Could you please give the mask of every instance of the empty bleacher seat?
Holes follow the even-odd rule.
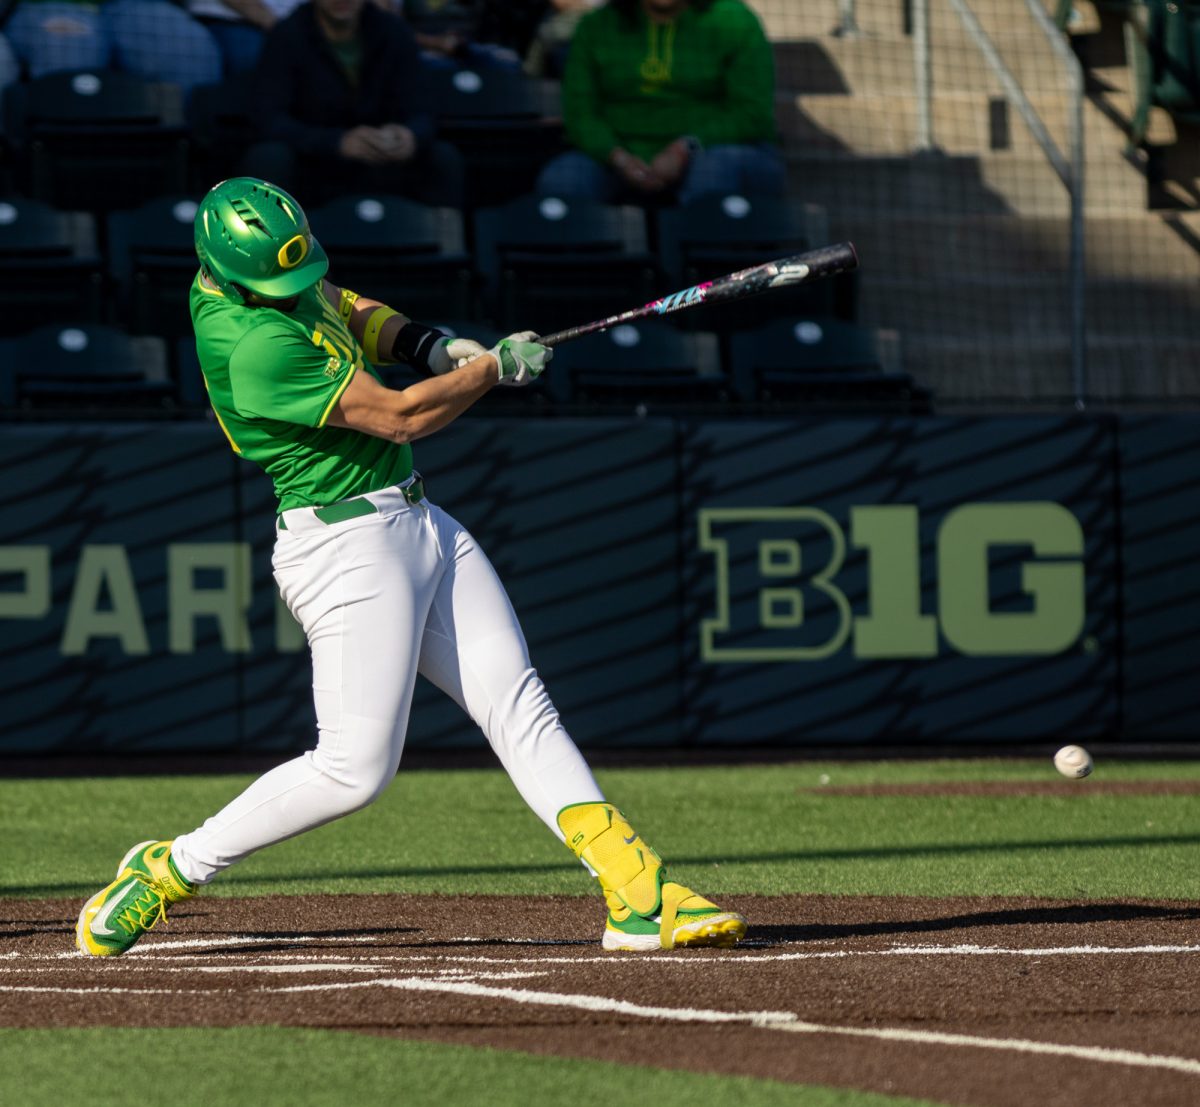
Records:
[[[198,86],[192,92],[187,105],[187,116],[192,132],[192,184],[196,189],[205,190],[217,181],[237,175],[237,166],[250,145],[259,138],[259,129],[255,119],[254,72],[228,74],[218,83]]]
[[[663,408],[689,407],[728,402],[732,392],[722,369],[716,335],[693,332],[683,332],[660,320],[640,320],[564,343],[557,349],[550,367],[551,388],[560,399],[573,404],[613,406],[632,412]]]
[[[798,405],[821,410],[892,411],[906,413],[929,412],[931,395],[907,373],[895,370],[898,359],[895,334],[833,319],[789,319],[776,321],[731,335],[729,343],[729,372],[740,399],[756,404]]]
[[[384,302],[421,321],[435,315],[454,317],[471,315],[474,291],[473,263],[465,248],[462,216],[456,209],[425,206],[397,196],[346,196],[308,212],[313,232],[330,257],[330,279],[337,285]]]
[[[185,190],[188,159],[188,131],[183,122],[180,89],[172,84],[147,82],[131,74],[113,70],[59,71],[5,88],[3,104],[7,131],[16,148],[18,161],[30,195],[59,207],[95,211],[134,206],[164,192]]]
[[[498,325],[507,330],[533,328],[544,334],[607,316],[653,299],[658,290],[657,264],[648,249],[644,211],[635,207],[621,207],[574,199],[542,198],[527,195],[505,205],[474,212],[476,264],[483,278],[487,307]]]
[[[0,333],[18,333],[65,317],[94,322],[103,320],[105,296],[103,264],[97,248],[96,225],[91,213],[58,211],[42,203],[14,196],[0,201]]]
[[[454,144],[464,156],[467,176],[466,207],[492,206],[512,200],[532,189],[541,166],[562,149],[563,135],[557,83],[529,77],[515,70],[483,69],[436,69],[428,74],[429,92],[439,136]]]
[[[182,408],[192,413],[211,411],[206,387],[200,367],[194,336],[183,336],[175,341],[170,352],[173,363],[173,376],[178,400]]]
[[[138,415],[175,410],[177,403],[176,389],[169,376],[166,349],[163,339],[150,336],[134,337],[105,324],[50,325],[9,340],[7,352],[12,374],[11,390],[16,408],[28,411],[85,417],[99,412]]]
[[[171,338],[191,334],[189,291],[199,265],[194,248],[193,222],[198,204],[191,196],[171,195],[153,200],[135,209],[112,212],[107,218],[109,267],[116,284],[119,310],[130,330],[136,334],[153,334]]]

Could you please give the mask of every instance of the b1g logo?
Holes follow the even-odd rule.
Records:
[[[714,557],[715,614],[701,623],[701,658],[709,662],[813,661],[832,656],[848,644],[859,659],[917,659],[937,656],[940,635],[953,650],[968,656],[1048,655],[1063,652],[1080,638],[1085,616],[1084,534],[1071,511],[1054,502],[967,503],[947,513],[936,533],[937,613],[921,611],[920,517],[914,505],[855,506],[850,509],[849,536],[830,514],[812,507],[702,509],[698,514],[699,547]],[[1007,569],[1021,601],[999,611],[995,605],[993,559],[999,553],[1014,554],[1020,559]],[[848,549],[861,550],[866,565],[851,596],[843,578]]]

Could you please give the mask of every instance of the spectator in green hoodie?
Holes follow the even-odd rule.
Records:
[[[670,203],[713,191],[779,195],[786,190],[786,177],[775,136],[773,52],[757,17],[742,0],[613,0],[607,5],[582,17],[571,44],[563,84],[564,120],[568,139],[576,149],[552,159],[538,177],[539,194],[581,196],[608,202]]]

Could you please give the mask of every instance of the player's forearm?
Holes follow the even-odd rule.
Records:
[[[395,421],[391,438],[398,442],[411,442],[436,432],[457,418],[496,385],[499,378],[498,366],[495,357],[489,353],[481,356],[463,367],[437,377],[422,380],[396,393],[398,400],[393,413]]]
[[[499,373],[496,358],[486,353],[461,368],[439,376],[420,381],[402,390],[387,389],[366,372],[357,373],[328,419],[329,424],[355,430],[399,443],[411,442],[434,433],[454,420],[491,389],[498,381]]]

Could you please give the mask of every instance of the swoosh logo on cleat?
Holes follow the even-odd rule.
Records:
[[[631,844],[635,841],[637,837],[637,833],[636,832],[629,837],[622,838],[626,844]]]
[[[109,936],[116,935],[116,931],[108,927],[109,917],[121,901],[122,896],[114,893],[93,918],[89,926],[92,933],[102,936]]]

